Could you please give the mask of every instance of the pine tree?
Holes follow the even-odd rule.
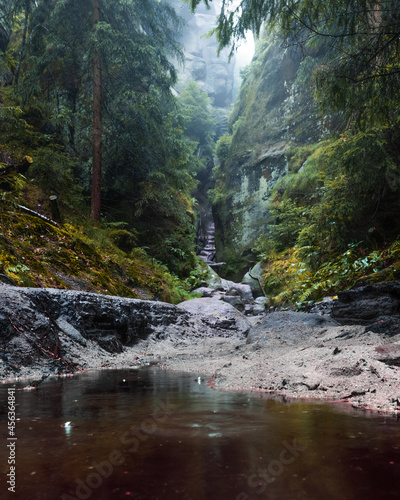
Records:
[[[22,62],[18,88],[18,93],[23,103],[40,110],[46,133],[65,146],[66,151],[77,158],[78,167],[74,168],[87,196],[91,196],[91,211],[93,219],[98,220],[101,214],[110,220],[125,221],[140,234],[140,244],[148,247],[153,256],[166,263],[177,273],[185,272],[185,262],[192,260],[194,222],[193,203],[190,194],[195,184],[194,178],[196,162],[193,158],[193,150],[183,135],[184,126],[172,90],[177,78],[177,72],[171,61],[182,59],[180,45],[177,41],[182,22],[166,0],[121,0],[111,3],[104,0],[40,0],[30,17],[25,55]]]
[[[102,136],[103,132],[102,121],[102,62],[101,53],[99,49],[95,46],[93,57],[93,150],[92,175],[91,217],[96,221],[100,221],[101,211],[101,195],[102,173]],[[100,4],[99,0],[92,0],[92,13],[93,31],[95,32],[100,21]]]
[[[26,102],[35,96],[48,102],[47,110],[53,108],[52,121],[57,123],[57,132],[86,165],[92,157],[91,214],[95,220],[100,220],[102,171],[107,172],[107,164],[102,170],[102,163],[109,147],[103,145],[105,137],[113,131],[115,120],[119,121],[114,104],[121,98],[128,99],[133,92],[135,100],[149,93],[154,86],[166,97],[170,96],[170,89],[176,78],[176,72],[168,58],[168,52],[179,55],[179,47],[176,41],[179,21],[174,12],[165,1],[151,0],[133,0],[116,2],[110,5],[102,0],[41,0],[30,23],[31,41],[29,48],[30,59],[26,61],[23,88],[19,90]],[[92,125],[92,134],[87,134],[89,113],[93,116]],[[92,136],[91,154],[88,145]],[[42,26],[41,31],[34,26]],[[136,130],[138,136],[142,131]]]
[[[18,63],[15,71],[14,78],[14,85],[17,86],[18,84],[19,77],[21,66],[22,61],[26,47],[26,43],[29,17],[31,13],[31,0],[25,0],[23,5],[24,9],[24,20],[23,24],[22,43],[21,48],[19,54]]]

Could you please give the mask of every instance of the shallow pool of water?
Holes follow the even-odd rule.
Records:
[[[247,393],[214,391],[195,375],[170,372],[149,368],[137,371],[97,371],[45,382],[35,391],[19,390],[21,386],[16,384],[16,441],[7,440],[7,395],[10,384],[1,386],[2,396],[0,465],[1,469],[0,498],[51,500],[91,499],[96,500],[127,499],[247,500],[251,499],[290,500],[302,499],[311,500],[384,500],[400,498],[400,424],[395,418],[388,416],[368,416],[362,412],[332,405],[300,402],[282,402]],[[15,493],[8,492],[7,476],[10,472],[10,449],[7,444],[15,442]]]

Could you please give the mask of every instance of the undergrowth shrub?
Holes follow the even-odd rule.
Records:
[[[76,179],[74,179],[73,170],[76,166],[76,160],[68,154],[64,152],[62,147],[54,145],[41,147],[34,152],[33,163],[29,171],[29,176],[34,178],[37,183],[47,195],[55,194],[67,200],[78,197],[82,189],[78,187]]]
[[[400,277],[400,240],[386,249],[369,251],[364,246],[363,242],[348,245],[348,249],[342,253],[321,264],[315,272],[311,272],[305,263],[300,260],[303,249],[296,249],[293,256],[294,260],[290,266],[285,266],[289,275],[285,281],[292,285],[275,298],[275,302],[290,302],[301,308],[307,307],[327,296],[334,296],[339,292],[353,287],[356,283],[369,283],[392,280]]]

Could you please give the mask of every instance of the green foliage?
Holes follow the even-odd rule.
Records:
[[[6,207],[15,199],[17,199],[24,185],[24,177],[18,173],[14,170],[10,170],[4,163],[0,163],[0,207],[4,209]]]
[[[212,138],[215,126],[215,122],[210,109],[210,99],[207,92],[202,91],[198,83],[191,80],[181,92],[179,98],[180,113],[183,119],[183,125],[185,133],[188,137],[197,142],[204,147],[211,147],[213,142]]]
[[[100,53],[102,64],[103,96],[103,199],[102,214],[107,221],[126,221],[128,232],[138,232],[138,241],[173,270],[186,276],[193,262],[194,236],[193,202],[190,194],[195,184],[195,173],[202,165],[199,148],[211,155],[213,146],[210,129],[213,125],[206,94],[186,94],[196,108],[186,123],[171,89],[176,82],[176,70],[170,61],[183,59],[178,39],[182,22],[168,3],[155,0],[130,0],[111,3],[101,2],[101,21],[92,27],[92,3],[72,0],[42,0],[29,3],[29,17],[26,2],[15,2],[8,19],[14,27],[14,34],[7,53],[15,71],[18,65],[19,79],[12,92],[4,92],[4,106],[0,106],[0,129],[2,140],[13,150],[33,157],[34,163],[29,174],[45,194],[58,194],[66,204],[86,198],[90,192],[92,153],[92,61],[94,53]],[[202,128],[200,142],[190,141],[184,134],[185,125],[189,129],[197,119]],[[25,18],[29,21],[24,45]],[[189,266],[183,265],[183,254],[188,257]],[[190,101],[181,109],[190,110]]]
[[[321,234],[320,245],[326,248],[336,248],[343,249],[346,243],[362,240],[378,245],[396,236],[399,227],[388,219],[388,214],[397,211],[398,202],[396,193],[399,188],[399,172],[389,152],[385,131],[380,129],[346,135],[320,149],[319,156],[325,175],[324,186],[321,190],[320,202],[312,208],[309,215],[317,230]],[[308,235],[309,239],[314,240],[316,236]]]
[[[272,205],[269,211],[275,223],[269,227],[269,237],[272,241],[277,251],[282,251],[295,245],[299,234],[303,227],[304,223],[304,208],[300,206],[289,198],[276,205]]]
[[[41,132],[42,120],[42,114],[39,107],[19,107],[9,94],[8,89],[2,89],[0,96],[0,131],[2,135],[3,144],[0,144],[0,151],[3,151],[3,155],[9,156],[10,164],[17,164],[24,161],[24,157],[31,164],[25,176],[34,181],[47,197],[56,194],[61,199],[70,204],[80,203],[82,200],[81,189],[74,174],[77,167],[77,160],[65,151],[65,147],[55,143],[50,136]],[[14,178],[19,180],[19,191],[21,190],[23,178],[14,171]]]
[[[288,160],[294,165],[293,172],[288,174],[275,188],[270,209],[271,219],[266,236],[262,235],[256,245],[256,249],[265,260],[265,285],[271,294],[277,294],[276,302],[296,302],[300,308],[353,285],[359,280],[383,280],[396,277],[398,269],[398,243],[387,249],[387,242],[394,241],[400,230],[400,222],[392,216],[399,211],[399,187],[400,173],[392,153],[397,150],[397,136],[385,129],[372,129],[362,132],[347,133],[336,139],[330,139],[308,149],[309,156],[304,160],[305,149],[289,151]],[[290,254],[291,261],[286,257],[282,260],[284,254]],[[302,166],[298,171],[296,164]]]
[[[227,187],[225,183],[225,175],[223,172],[222,174],[217,170],[218,175],[217,180],[216,187],[208,190],[208,197],[214,207],[218,210],[222,210],[224,206],[232,197],[234,193],[232,189]]]
[[[196,172],[201,174],[213,160],[213,155],[215,147],[213,136],[214,137],[216,121],[211,110],[210,100],[207,93],[201,90],[200,86],[193,80],[188,82],[184,89],[181,92],[178,99],[178,110],[177,117],[190,149],[190,160]]]
[[[293,255],[293,251],[289,249],[282,252],[278,252],[270,245],[269,241],[263,241],[259,240],[258,244],[259,250],[265,251],[267,248],[268,253],[263,255],[263,287],[266,294],[271,300],[273,302],[275,297],[288,290],[291,290],[295,283],[295,276],[292,272],[297,262]]]
[[[6,58],[15,74],[14,88],[1,91],[0,102],[1,151],[12,151],[15,157],[32,156],[33,164],[28,171],[30,182],[23,187],[24,203],[48,215],[48,194],[59,195],[67,223],[58,229],[40,225],[39,221],[22,219],[25,225],[16,227],[15,219],[2,222],[7,229],[3,234],[5,272],[20,285],[73,287],[131,296],[147,295],[174,302],[190,297],[188,289],[199,281],[198,261],[194,253],[195,219],[191,195],[197,171],[214,152],[214,123],[207,95],[193,83],[185,89],[178,103],[171,90],[176,81],[176,71],[170,60],[183,58],[178,41],[182,23],[168,2],[155,0],[132,0],[101,3],[101,21],[92,27],[92,3],[72,0],[42,0],[31,2],[20,1],[7,4],[7,18],[14,31]],[[92,157],[92,62],[94,53],[100,53],[103,73],[103,216],[107,223],[92,227],[84,221],[88,211],[82,206],[90,191],[90,176]]]
[[[229,157],[229,153],[232,141],[232,136],[230,135],[222,135],[218,140],[216,146],[216,152],[220,165],[224,165],[228,158]]]
[[[271,198],[274,201],[291,199],[296,200],[303,205],[307,200],[311,200],[316,195],[323,184],[323,175],[320,169],[321,167],[318,163],[311,158],[304,165],[304,166],[300,172],[293,174],[289,173],[280,181],[274,187]]]
[[[209,268],[207,268],[203,260],[197,258],[194,266],[190,272],[189,276],[184,280],[185,285],[189,290],[193,290],[196,288],[200,287],[202,282],[206,279],[210,277],[209,274]]]
[[[397,278],[399,274],[399,241],[387,248],[387,241],[393,241],[400,232],[400,223],[389,214],[397,213],[399,206],[399,171],[390,152],[398,149],[394,141],[396,136],[383,129],[372,129],[367,132],[348,133],[335,140],[326,141],[311,149],[312,153],[304,163],[302,155],[298,155],[303,165],[297,174],[289,174],[277,187],[271,211],[276,223],[269,226],[267,236],[261,236],[255,247],[264,259],[265,274],[264,281],[267,292],[276,295],[274,303],[289,302],[296,303],[298,307],[306,307],[328,295],[335,295],[341,290],[349,288],[361,281],[370,282]],[[293,200],[289,197],[299,192],[303,177],[309,176],[309,170],[319,172],[318,182],[307,195],[303,192]],[[289,250],[276,254],[277,250],[281,251],[290,246]]]
[[[265,291],[270,298],[272,304],[279,304],[290,303],[301,309],[307,309],[316,302],[327,296],[336,297],[338,292],[351,288],[358,284],[362,284],[398,279],[400,275],[400,242],[396,241],[390,246],[382,250],[368,250],[362,242],[349,244],[345,252],[331,256],[312,272],[303,259],[305,255],[306,249],[290,249],[280,253],[270,248],[269,253],[264,256],[263,269],[263,283]],[[307,252],[311,253],[316,249],[309,248]]]
[[[315,273],[305,272],[305,268],[293,270],[293,274],[297,272],[295,284],[290,292],[286,292],[285,296],[279,299],[289,299],[300,307],[308,306],[314,302],[321,300],[324,296],[337,294],[339,291],[353,287],[356,282],[369,282],[391,280],[398,277],[400,268],[399,257],[399,242],[395,242],[392,246],[381,251],[376,250],[371,252],[364,250],[362,242],[348,245],[348,250],[333,259],[322,264]]]
[[[288,149],[285,154],[288,165],[288,172],[294,174],[298,173],[301,168],[306,166],[311,155],[314,151],[318,145],[295,146],[291,145]]]
[[[12,148],[15,153],[16,149],[18,153],[22,148],[29,147],[35,147],[38,141],[38,136],[31,125],[30,126],[24,118],[24,110],[13,100],[9,98],[9,93],[6,89],[2,89],[0,97],[0,122],[1,144],[2,148]]]
[[[76,159],[72,157],[64,151],[62,147],[54,144],[48,146],[40,147],[35,151],[33,164],[29,171],[29,175],[35,179],[39,185],[47,195],[55,194],[61,196],[65,199],[70,200],[79,196],[80,190],[76,183],[76,179],[74,178],[73,171],[76,167]]]
[[[128,253],[120,251],[114,243],[116,238],[115,231],[105,226],[93,227],[91,222],[85,223],[82,217],[76,219],[79,225],[66,224],[62,227],[55,227],[38,218],[18,212],[2,211],[0,215],[0,273],[4,274],[17,285],[46,287],[69,288],[121,296],[141,298],[158,298],[165,301],[176,303],[192,297],[190,293],[190,284],[182,281],[170,273],[167,267],[158,263],[141,248],[134,248]]]
[[[112,231],[109,235],[110,238],[118,248],[127,253],[131,252],[136,245],[137,247],[137,233],[136,235],[129,231],[122,229]]]
[[[387,217],[391,213],[396,213],[399,205],[397,194],[400,186],[400,174],[391,155],[386,130],[372,129],[366,132],[348,133],[335,140],[328,140],[310,148],[303,148],[288,156],[293,171],[298,170],[296,165],[302,164],[302,168],[295,173],[290,173],[279,182],[275,188],[270,212],[275,219],[275,224],[270,224],[268,234],[274,244],[281,250],[290,246],[305,248],[304,260],[315,270],[329,254],[336,254],[346,248],[347,244],[362,240],[371,245],[379,246],[385,241],[393,239],[400,230],[400,225]],[[307,151],[312,154],[303,161]]]
[[[312,78],[313,72],[318,64],[316,59],[310,56],[306,56],[302,61],[296,75],[295,84],[296,85],[304,86],[310,82]]]

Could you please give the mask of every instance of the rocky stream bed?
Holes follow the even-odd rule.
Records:
[[[214,292],[205,292],[206,297],[185,302],[177,306],[160,302],[121,298],[76,291],[20,288],[6,285],[0,285],[0,377],[4,382],[17,378],[26,379],[27,388],[38,387],[42,379],[90,369],[127,368],[156,365],[163,369],[186,371],[204,377],[210,386],[221,389],[265,391],[292,397],[317,398],[333,401],[346,401],[356,407],[396,413],[400,413],[400,283],[392,282],[361,287],[340,293],[337,299],[323,301],[310,313],[290,311],[259,311],[261,301],[239,305],[243,312],[224,300],[223,286],[215,286]],[[243,297],[247,296],[231,290],[229,297]]]

